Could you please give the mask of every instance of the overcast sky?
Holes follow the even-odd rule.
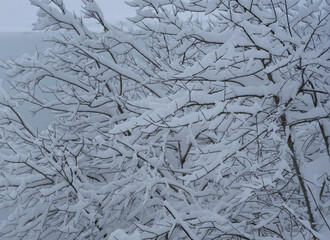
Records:
[[[36,20],[36,12],[37,8],[31,5],[29,0],[0,0],[0,32],[9,32],[32,31],[32,25]],[[124,20],[127,16],[131,16],[134,14],[134,10],[130,7],[125,4],[125,0],[97,0],[100,6],[103,11],[105,18],[114,23]],[[81,3],[81,0],[63,0],[68,8],[75,11],[77,14],[79,11],[79,7]]]

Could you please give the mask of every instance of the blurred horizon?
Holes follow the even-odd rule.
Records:
[[[48,47],[50,43],[46,43],[42,40],[48,35],[54,31],[36,31],[32,29],[33,25],[37,20],[37,7],[31,5],[30,0],[2,0],[1,4],[0,13],[0,61],[15,60],[25,54],[34,54],[37,50],[41,51]],[[133,16],[134,9],[125,4],[125,0],[98,0],[100,8],[103,9],[104,15],[108,22],[115,25],[123,23],[125,26],[126,18],[127,17]],[[18,111],[23,115],[31,126],[38,131],[44,130],[54,118],[49,111],[44,110],[34,116],[31,114],[29,105],[25,103],[18,107]],[[81,0],[64,0],[64,3],[69,10],[77,13],[82,10],[81,5]],[[6,91],[12,91],[6,80],[5,69],[0,68],[0,80],[4,80],[4,84]],[[86,25],[92,30],[102,30],[95,21],[87,20]]]
[[[48,34],[44,32],[0,32],[0,61],[16,60],[16,59],[21,57],[25,54],[33,55],[37,50],[40,51],[44,50],[50,44],[43,41],[43,38]],[[50,112],[42,111],[33,116],[30,111],[31,104],[24,103],[17,107],[18,112],[23,115],[28,124],[32,126],[35,130],[40,131],[44,130],[48,125],[54,118]],[[6,91],[12,91],[11,88],[7,82],[5,74],[6,70],[0,67],[0,80],[4,80],[4,86]]]
[[[0,32],[34,32],[32,28],[37,19],[37,7],[31,5],[30,0],[1,0],[0,17]],[[127,5],[124,0],[98,0],[97,3],[99,3],[100,8],[103,9],[105,19],[112,24],[118,24],[123,21],[125,22],[126,18],[132,16],[135,12],[133,8]],[[65,5],[67,6],[68,10],[73,11],[78,15],[80,15],[81,7],[81,0],[64,0]],[[92,21],[88,21],[87,25],[92,27],[96,24]]]

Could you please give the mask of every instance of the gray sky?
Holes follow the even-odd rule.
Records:
[[[31,5],[29,0],[0,0],[0,32],[11,32],[32,31],[32,25],[36,20],[36,14],[37,8]],[[125,0],[97,0],[103,12],[106,19],[111,22],[114,23],[124,20],[128,16],[134,15],[134,9],[133,9],[125,4]],[[79,11],[79,7],[81,4],[81,0],[63,0],[68,8],[75,11],[77,14]]]

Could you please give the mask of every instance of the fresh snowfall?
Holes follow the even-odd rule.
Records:
[[[135,15],[128,18],[129,24],[113,24],[104,17],[107,9],[100,8],[96,0],[81,0],[81,11],[70,11],[63,0],[29,0],[38,11],[38,20],[33,26],[37,32],[45,32],[47,47],[15,59],[0,62],[4,76],[0,88],[0,212],[9,215],[0,219],[0,240],[54,240],[58,239],[79,240],[272,240],[330,240],[330,2],[325,0],[130,0],[126,3],[135,11]],[[41,112],[51,120],[41,128],[36,128],[31,119],[38,121]]]

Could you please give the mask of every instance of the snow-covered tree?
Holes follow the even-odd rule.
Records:
[[[2,207],[14,206],[14,210],[0,230],[0,238],[31,239],[194,239],[325,239],[330,230],[329,209],[330,154],[329,47],[329,5],[326,1],[298,0],[262,0],[134,0],[127,3],[136,9],[136,16],[130,19],[132,24],[130,28],[117,27],[107,22],[95,0],[83,0],[82,17],[67,10],[62,0],[29,0],[40,9],[35,29],[56,31],[47,40],[54,45],[47,50],[4,64],[13,90],[1,96],[0,128],[1,154],[0,200]],[[37,132],[31,128],[17,110],[17,105],[26,101],[34,106],[32,112],[48,109],[55,115],[55,121],[45,131]],[[85,25],[86,19],[97,22],[103,31],[93,31]]]

